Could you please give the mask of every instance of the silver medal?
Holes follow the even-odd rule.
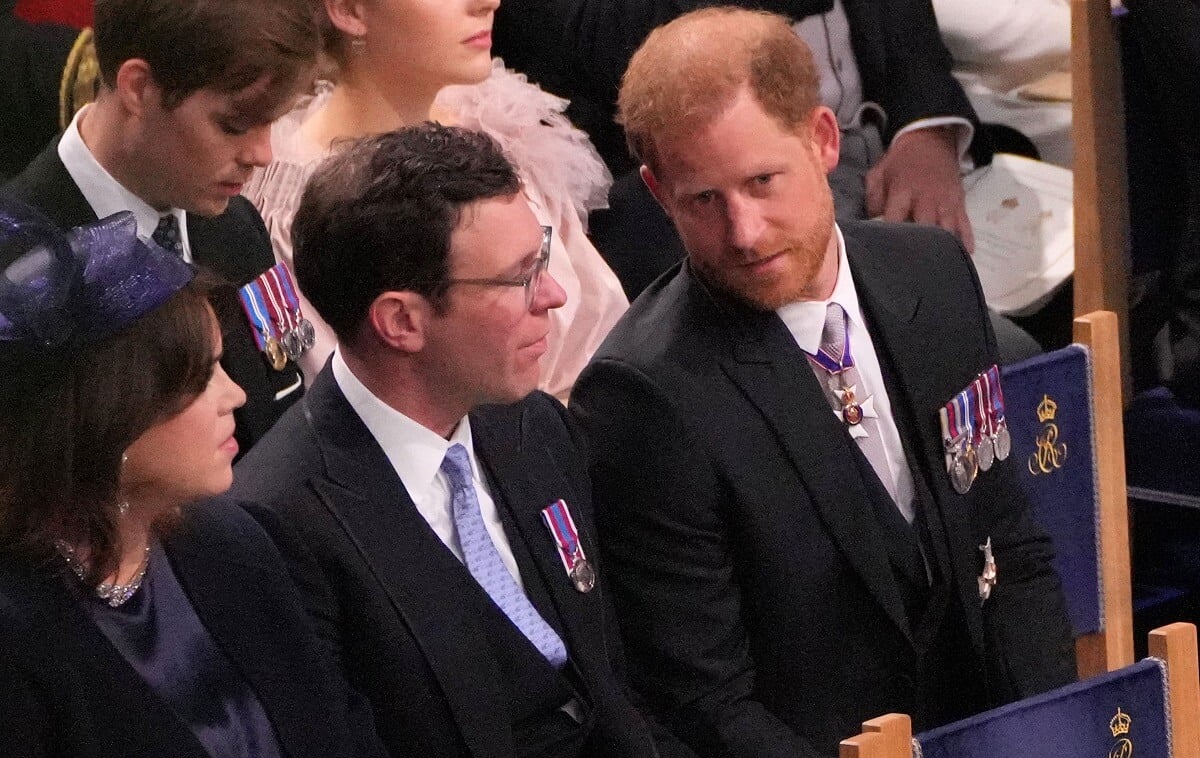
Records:
[[[1001,421],[997,429],[993,440],[995,457],[1002,461],[1007,459],[1011,452],[1011,437],[1005,423]]]
[[[979,468],[983,471],[988,471],[992,466],[995,460],[995,454],[993,442],[989,436],[984,435],[977,446],[976,453]]]
[[[298,359],[303,352],[302,339],[295,329],[289,329],[283,333],[280,342],[287,357],[294,362]]]
[[[295,330],[300,336],[302,348],[305,351],[314,347],[316,340],[316,333],[313,325],[307,318],[301,318],[298,323]]]
[[[582,558],[577,561],[569,572],[569,576],[575,587],[580,593],[586,593],[590,591],[594,588],[596,580],[596,575],[594,569],[586,558]]]

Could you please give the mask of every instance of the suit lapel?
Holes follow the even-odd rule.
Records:
[[[731,345],[721,363],[723,370],[760,411],[799,474],[799,482],[846,560],[852,565],[883,610],[911,642],[911,631],[885,546],[860,473],[854,461],[852,441],[829,411],[828,403],[804,355],[775,313],[762,313],[705,293],[704,297],[721,312],[712,328],[729,330]],[[694,286],[703,289],[697,280],[693,279]]]
[[[53,140],[6,189],[19,199],[35,207],[61,227],[66,229],[97,220],[96,213],[88,203],[66,168],[58,154],[59,137]]]
[[[318,495],[355,546],[421,650],[446,697],[465,742],[474,756],[511,755],[513,748],[506,703],[496,684],[500,678],[481,625],[470,620],[467,613],[456,617],[453,598],[465,596],[463,568],[421,516],[388,459],[335,384],[328,368],[319,375],[309,393],[302,400],[307,420],[316,434],[330,480],[317,480]]]
[[[951,574],[965,608],[977,601],[974,562],[977,551],[966,509],[947,507],[942,442],[936,412],[950,398],[933,396],[934,391],[922,377],[939,367],[929,365],[929,356],[946,355],[945,347],[937,343],[947,326],[921,310],[921,297],[910,288],[897,284],[896,277],[886,270],[884,256],[872,255],[851,236],[845,235],[846,247],[860,303],[869,322],[875,347],[888,384],[889,398],[915,475],[924,477],[925,490],[936,512],[926,514],[934,535],[941,531],[934,522],[940,517],[948,547]],[[971,637],[979,647],[983,645],[983,631],[979,614],[966,614]]]
[[[600,588],[584,594],[575,589],[566,572],[551,534],[541,515],[542,509],[562,498],[572,512],[584,551],[590,561],[597,561],[598,551],[584,514],[585,503],[574,501],[576,493],[561,472],[549,450],[535,442],[528,428],[529,407],[521,405],[496,410],[498,416],[483,411],[471,415],[472,431],[478,456],[488,470],[493,486],[499,490],[501,506],[509,510],[519,534],[509,536],[521,539],[531,555],[565,632],[569,653],[577,662],[604,647]]]

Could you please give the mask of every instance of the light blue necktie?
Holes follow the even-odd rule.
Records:
[[[448,450],[440,467],[450,482],[452,515],[468,570],[501,610],[555,668],[563,668],[568,658],[564,642],[538,613],[505,565],[484,524],[477,495],[473,485],[470,461],[465,446],[455,443]]]

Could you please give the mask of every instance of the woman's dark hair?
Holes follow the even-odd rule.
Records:
[[[117,527],[119,481],[123,451],[151,426],[182,411],[205,388],[213,369],[215,320],[207,297],[213,286],[198,277],[160,306],[102,342],[52,353],[0,342],[0,549],[36,559],[51,557],[56,539],[64,541],[89,555],[89,573],[84,579],[94,586],[117,568],[120,551]]]

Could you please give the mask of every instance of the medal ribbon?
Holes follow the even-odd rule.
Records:
[[[278,279],[274,276],[275,270],[284,264],[277,264],[258,277],[257,282],[261,282],[261,286],[266,296],[265,299],[268,305],[270,315],[277,327],[280,334],[285,334],[291,330],[290,315],[285,305],[285,298]]]
[[[556,543],[560,557],[568,574],[572,572],[576,565],[586,558],[578,538],[578,533],[568,508],[564,500],[560,499],[541,511],[542,517],[550,531]]]
[[[292,316],[294,326],[302,320],[303,316],[299,300],[291,274],[281,262],[271,269],[274,275],[279,281],[286,305]]]
[[[278,338],[278,333],[272,320],[269,316],[269,310],[261,288],[261,277],[240,288],[238,292],[239,299],[250,323],[254,327],[252,331],[258,351],[265,351],[267,338]]]
[[[973,441],[977,446],[988,433],[990,412],[986,395],[984,375],[980,374],[973,382],[970,393],[972,401],[975,426]]]
[[[834,375],[838,374],[848,368],[855,366],[851,351],[848,314],[844,314],[844,336],[842,354],[836,358],[819,346],[815,354],[805,352],[808,357],[826,371]]]
[[[992,390],[991,395],[991,401],[994,423],[995,426],[1003,425],[1005,421],[1005,405],[1002,386],[1000,382],[999,370],[998,366],[994,365],[985,372],[985,376]]]

